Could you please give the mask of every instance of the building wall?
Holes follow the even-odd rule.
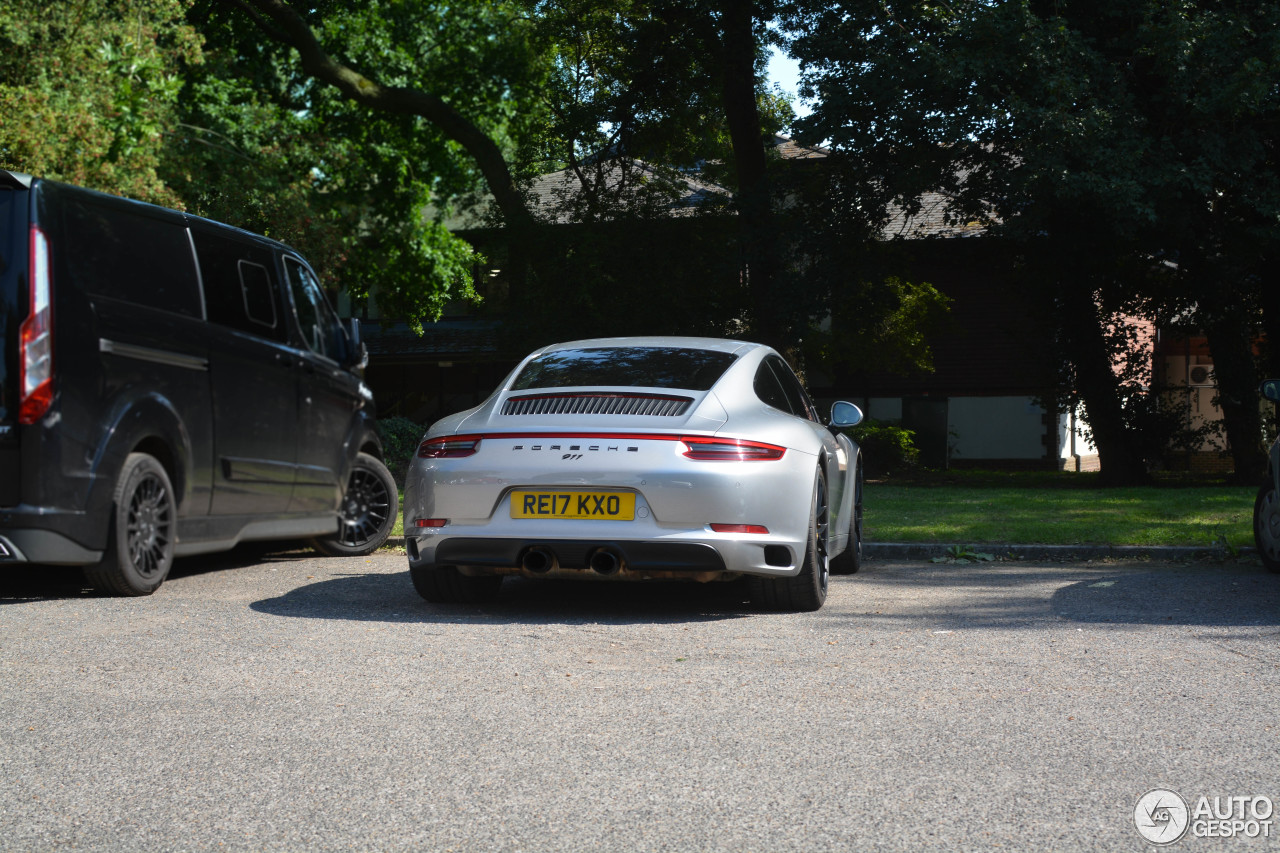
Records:
[[[956,461],[990,459],[1015,460],[1045,459],[1047,455],[1045,414],[1045,410],[1030,397],[1020,396],[994,397],[953,397],[949,400],[948,421],[952,459]]]

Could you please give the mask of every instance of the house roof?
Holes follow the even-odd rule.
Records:
[[[699,169],[676,170],[660,168],[642,160],[623,161],[607,152],[599,156],[588,158],[576,168],[566,168],[537,177],[525,188],[531,209],[538,220],[550,224],[567,224],[582,221],[579,211],[586,203],[582,195],[583,178],[605,188],[603,192],[637,201],[637,193],[665,186],[667,193],[651,197],[651,211],[670,217],[685,217],[727,206],[734,196],[730,189],[704,179]],[[902,205],[891,205],[881,235],[886,240],[973,236],[985,232],[985,226],[976,222],[957,223],[950,221],[947,212],[948,195],[940,192],[926,192],[919,198],[920,209],[912,215]],[[478,230],[493,227],[490,215],[491,197],[486,194],[444,221],[450,231]],[[805,146],[788,137],[774,135],[771,151],[781,160],[789,163],[822,161],[830,157],[830,151],[822,146]]]
[[[537,177],[528,188],[528,195],[536,218],[547,223],[566,224],[580,220],[573,213],[579,205],[584,178],[615,199],[644,203],[643,193],[656,190],[652,208],[666,216],[679,217],[694,215],[706,209],[725,205],[733,197],[730,190],[705,180],[695,171],[660,169],[642,160],[623,161],[613,158],[586,163],[576,168],[568,168]]]
[[[912,215],[902,205],[892,204],[888,210],[888,218],[881,232],[884,239],[903,239],[950,238],[974,236],[985,232],[987,226],[975,221],[956,223],[948,214],[949,194],[931,191],[923,194],[919,197],[920,209]]]

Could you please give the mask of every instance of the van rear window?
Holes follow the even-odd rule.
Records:
[[[117,204],[69,193],[65,198],[62,239],[67,243],[62,247],[55,241],[51,250],[64,260],[73,280],[86,292],[193,317],[203,316],[193,257],[185,226],[153,217],[127,203]]]

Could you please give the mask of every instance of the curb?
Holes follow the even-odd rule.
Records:
[[[1100,560],[1161,560],[1165,561],[1220,560],[1254,556],[1254,547],[1239,547],[1232,552],[1220,547],[1104,545],[1051,545],[997,544],[957,545],[943,543],[863,543],[864,557],[888,560],[929,560],[939,557],[948,557],[951,549],[960,548],[970,552],[989,554],[1000,560],[1041,560],[1061,562]],[[402,548],[406,545],[404,537],[391,537],[384,543],[383,548]]]

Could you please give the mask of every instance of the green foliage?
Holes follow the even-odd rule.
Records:
[[[858,445],[862,453],[867,472],[876,477],[917,467],[919,459],[919,451],[914,442],[915,432],[904,428],[897,422],[877,420],[868,418],[846,432]]]
[[[1050,316],[1060,321],[1056,341],[1086,402],[1103,459],[1142,456],[1131,444],[1120,405],[1126,391],[1106,365],[1108,341],[1100,328],[1116,311],[1150,316],[1189,313],[1210,335],[1235,450],[1257,443],[1256,410],[1247,392],[1256,382],[1249,346],[1277,246],[1280,185],[1274,142],[1280,102],[1280,2],[1167,3],[1162,0],[1075,0],[1046,4],[1026,0],[949,4],[920,0],[793,0],[782,5],[794,53],[804,64],[803,92],[818,99],[812,115],[796,123],[803,138],[829,141],[846,164],[845,209],[859,209],[871,222],[884,221],[892,202],[914,211],[924,190],[944,192],[953,221],[987,223],[991,234],[1009,238],[1009,267],[1024,259]]]
[[[8,0],[0,11],[0,167],[65,181],[161,204],[180,205],[182,200],[159,176],[167,151],[166,133],[173,127],[183,91],[182,67],[200,63],[200,38],[183,17],[189,4],[183,0],[88,0],[54,3],[43,0]]]
[[[402,482],[408,467],[426,430],[424,426],[405,417],[394,417],[378,420],[378,429],[382,439],[385,462],[398,482]]]
[[[284,240],[309,256],[332,288],[345,291],[357,306],[372,295],[383,312],[416,323],[437,318],[448,301],[477,299],[472,283],[475,266],[484,260],[440,223],[455,198],[475,190],[477,179],[473,163],[428,122],[411,114],[371,113],[301,72],[291,51],[265,38],[246,17],[212,0],[202,0],[192,12],[206,38],[204,67],[187,69],[193,97],[184,100],[181,130],[167,177],[197,212]],[[340,47],[345,57],[386,73],[392,82],[407,84],[428,79],[462,106],[473,107],[499,135],[513,121],[511,67],[524,62],[519,27],[504,27],[510,20],[509,4],[472,4],[448,11],[399,3],[373,3],[354,8],[326,6],[314,21],[318,38]],[[417,45],[422,54],[410,55],[406,46]]]
[[[820,364],[859,371],[888,371],[901,374],[932,370],[932,355],[927,338],[928,332],[936,328],[951,301],[928,282],[914,282],[892,275],[874,280],[852,278],[846,268],[844,281],[829,281],[829,324],[810,332],[804,341],[806,355]],[[841,247],[841,243],[833,242],[833,247]]]

